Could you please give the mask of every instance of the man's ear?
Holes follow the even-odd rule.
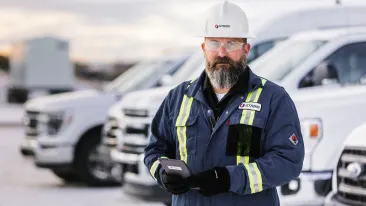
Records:
[[[201,48],[204,53],[205,51],[205,45],[204,41],[201,45]]]
[[[251,48],[251,45],[248,43],[244,45],[244,51],[248,54]]]

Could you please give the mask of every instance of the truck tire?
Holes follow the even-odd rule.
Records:
[[[86,183],[89,186],[116,186],[121,184],[116,181],[109,175],[101,175],[103,174],[98,175],[94,169],[96,169],[92,167],[98,165],[91,165],[96,163],[90,158],[97,158],[98,151],[97,150],[100,144],[101,140],[100,133],[89,133],[87,137],[82,139],[81,145],[75,153],[76,154],[75,159],[75,165],[76,171],[79,175],[82,181]]]
[[[59,178],[63,180],[64,182],[69,183],[74,182],[78,182],[80,181],[80,177],[76,174],[71,172],[65,172],[54,170],[51,171],[55,174],[53,175],[55,175]]]

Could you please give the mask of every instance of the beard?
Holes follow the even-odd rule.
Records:
[[[238,62],[236,62],[225,56],[226,57],[217,57],[213,62],[209,62],[206,58],[206,68],[205,70],[208,77],[213,87],[221,89],[233,87],[238,81],[241,74],[245,71],[247,64],[247,59],[245,55],[243,55]]]

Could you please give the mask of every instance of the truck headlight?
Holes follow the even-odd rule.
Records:
[[[118,136],[117,137],[117,143],[116,147],[118,150],[122,150],[122,149],[124,145],[124,140],[122,136],[122,135]]]
[[[302,119],[300,122],[301,126],[301,130],[303,137],[304,141],[305,153],[312,153],[316,146],[321,140],[323,132],[323,128],[321,119],[317,118],[310,118],[308,119]]]
[[[59,112],[54,112],[42,113],[39,117],[39,122],[40,122],[39,126],[39,130],[48,134],[49,135],[54,135],[58,134],[61,130],[71,123],[72,119],[72,116],[70,111],[57,111]]]

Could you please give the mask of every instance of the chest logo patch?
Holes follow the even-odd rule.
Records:
[[[261,104],[257,103],[250,103],[244,102],[239,105],[239,109],[251,110],[260,111],[261,111]]]

